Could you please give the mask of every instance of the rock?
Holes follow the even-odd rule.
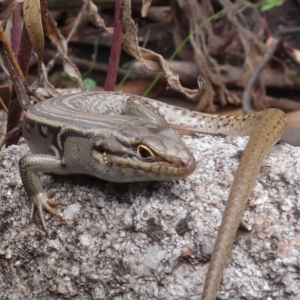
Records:
[[[213,247],[224,208],[239,160],[239,151],[244,149],[247,139],[241,138],[200,136],[183,138],[198,160],[198,167],[194,174],[185,179],[171,182],[157,182],[122,184],[111,183],[87,176],[71,176],[41,175],[45,189],[56,189],[55,199],[65,204],[57,209],[65,218],[65,223],[46,215],[49,235],[44,234],[37,219],[29,225],[29,203],[20,179],[18,168],[18,160],[29,152],[26,145],[12,146],[0,153],[0,299],[125,299],[152,300],[200,299],[209,257]],[[277,144],[266,159],[256,182],[248,204],[243,222],[250,231],[239,230],[226,268],[218,295],[219,299],[300,299],[300,150],[286,144]]]

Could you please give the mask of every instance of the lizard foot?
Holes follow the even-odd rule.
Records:
[[[41,192],[36,195],[32,196],[30,196],[30,203],[31,201],[30,210],[30,221],[32,221],[34,215],[37,210],[38,217],[41,223],[43,230],[47,233],[46,221],[45,220],[44,210],[61,220],[63,220],[63,217],[57,212],[52,208],[58,206],[63,205],[61,202],[48,199],[53,197],[55,193],[55,191],[51,190],[48,192]]]

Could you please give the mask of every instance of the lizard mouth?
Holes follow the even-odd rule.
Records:
[[[162,181],[167,181],[180,179],[184,178],[188,176],[195,171],[197,164],[193,156],[191,156],[185,159],[173,157],[170,161],[164,160],[154,162],[150,162],[128,159],[121,157],[117,157],[109,156],[109,160],[112,162],[112,168],[114,168],[113,166],[122,166],[122,168],[117,168],[116,175],[109,179],[112,181],[119,182],[155,181],[157,180]]]
[[[184,159],[179,158],[174,158],[170,161],[162,161],[152,164],[150,169],[148,165],[148,170],[149,174],[152,173],[155,177],[156,175],[156,180],[175,180],[184,178],[188,176],[194,172],[197,166],[196,159],[192,156],[184,160]],[[143,170],[143,164],[140,165],[140,170]]]

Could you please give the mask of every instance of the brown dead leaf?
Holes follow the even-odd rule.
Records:
[[[29,90],[22,71],[19,65],[14,53],[11,48],[0,21],[0,48],[1,64],[4,70],[6,70],[10,76],[15,88],[16,94],[22,108],[26,110],[30,104],[30,99],[28,95]]]
[[[90,0],[83,0],[83,1],[86,6],[91,22],[96,26],[102,29],[108,33],[111,34],[113,33],[113,28],[109,27],[106,27],[104,21],[98,13],[98,9],[96,5]]]
[[[131,17],[131,5],[130,0],[122,0],[121,19],[121,23],[123,34],[123,48],[127,53],[143,63],[148,70],[155,72],[163,72],[166,78],[168,84],[168,88],[178,91],[190,98],[195,98],[200,95],[204,88],[204,82],[202,77],[198,77],[198,89],[196,90],[189,89],[182,87],[179,81],[179,76],[171,71],[170,70],[167,63],[162,56],[154,52],[144,48],[138,46],[137,29]]]
[[[28,34],[30,40],[32,44],[33,49],[37,55],[38,67],[38,77],[40,78],[42,71],[42,64],[44,49],[44,35],[41,16],[40,0],[24,0],[23,5],[23,9],[24,21]]]
[[[81,74],[75,64],[71,61],[67,55],[67,53],[68,49],[67,44],[64,38],[60,33],[56,25],[56,23],[50,14],[48,10],[47,11],[45,15],[45,21],[47,29],[48,35],[51,41],[57,48],[60,54],[62,55],[63,59],[63,65],[64,69],[68,74],[76,79],[79,86],[81,90],[84,90]]]

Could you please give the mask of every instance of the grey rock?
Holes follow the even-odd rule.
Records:
[[[124,184],[116,184],[85,176],[71,176],[41,175],[45,188],[57,190],[55,198],[66,205],[56,209],[66,218],[64,223],[46,214],[49,236],[44,235],[37,220],[29,224],[29,204],[18,172],[18,160],[29,152],[26,145],[12,146],[0,153],[0,299],[112,299],[116,300],[177,299],[200,299],[209,257],[213,247],[224,208],[239,160],[239,151],[244,149],[247,139],[239,138],[199,136],[194,138],[184,138],[198,161],[198,169],[190,177],[179,181]],[[239,230],[223,278],[218,297],[222,299],[300,299],[300,149],[284,144],[277,144],[264,162],[248,203],[243,223],[251,231]]]

